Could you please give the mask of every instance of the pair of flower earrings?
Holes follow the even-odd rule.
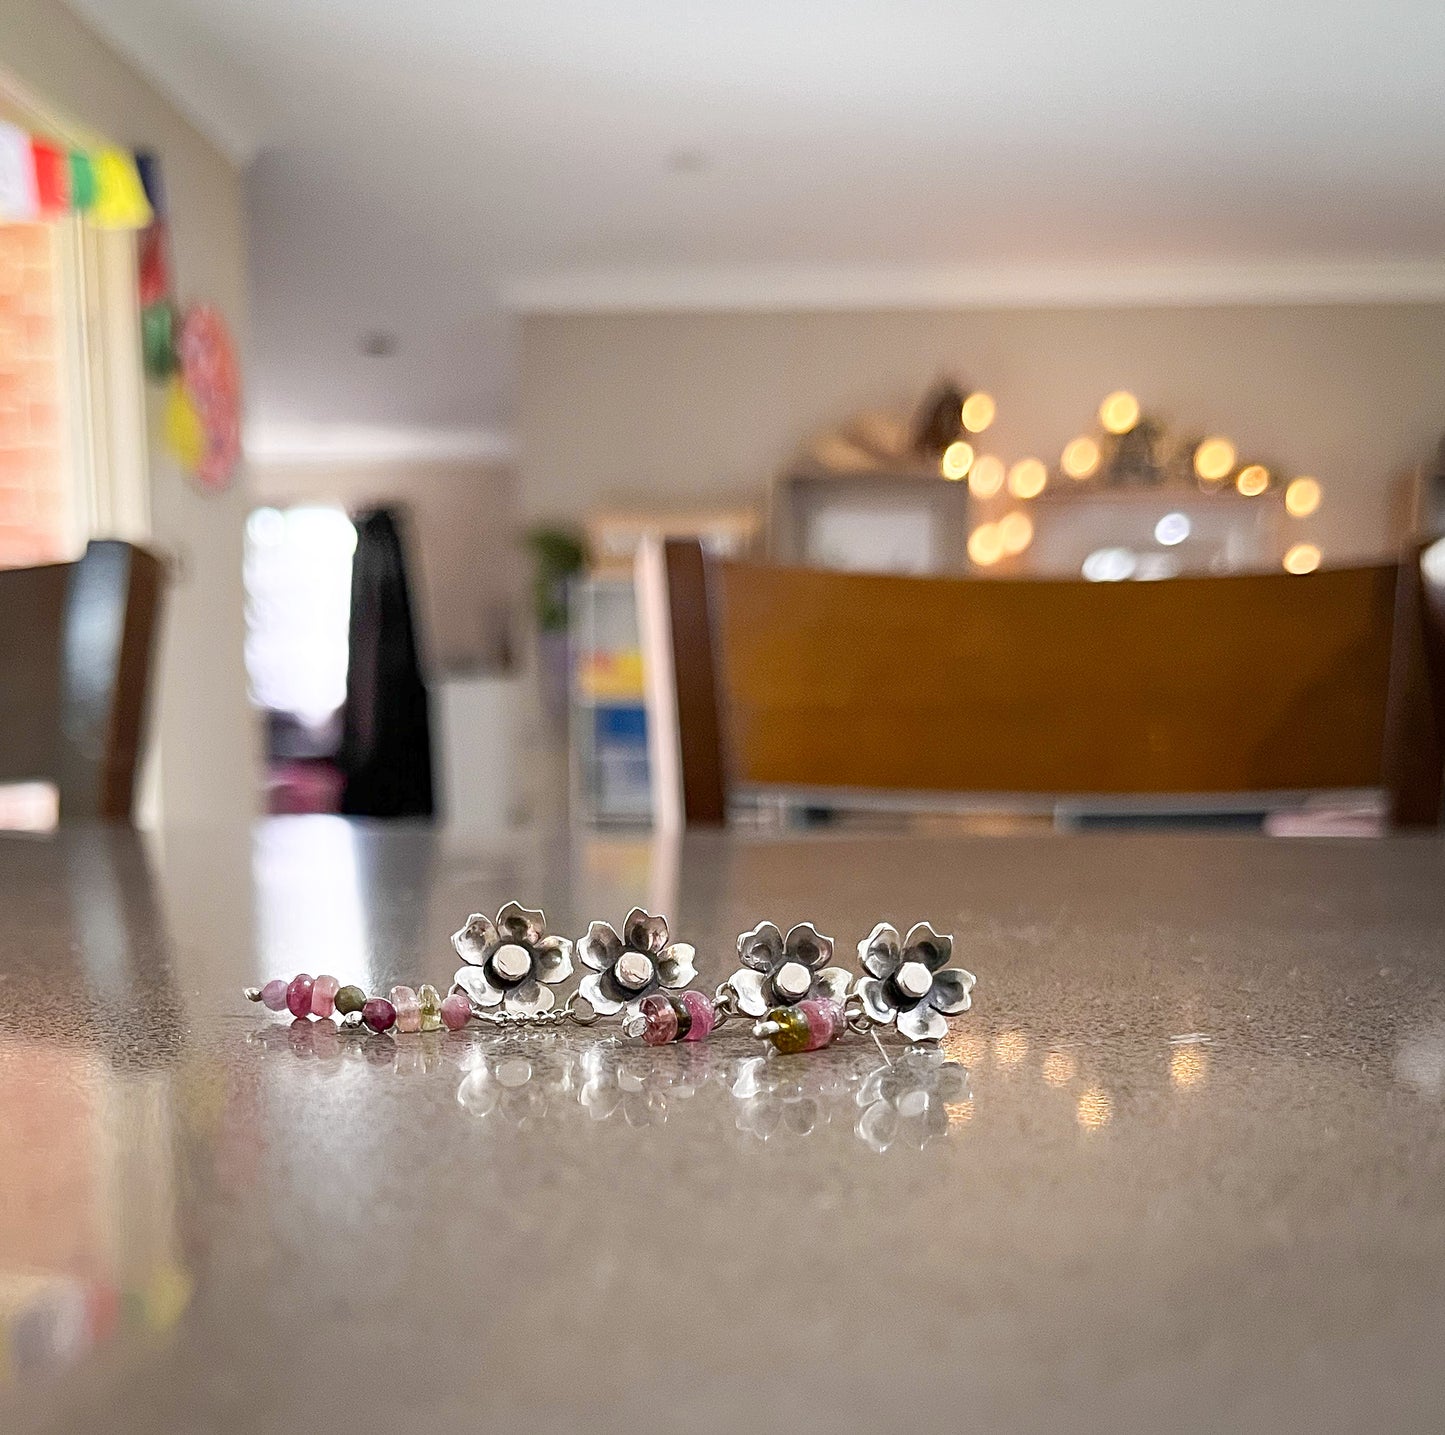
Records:
[[[703,1040],[730,1018],[754,1017],[753,1034],[785,1053],[817,1050],[849,1031],[867,1033],[891,1026],[909,1042],[933,1042],[947,1035],[947,1018],[969,1010],[975,976],[949,964],[953,939],[920,922],[903,938],[892,924],[880,923],[857,945],[861,975],[832,964],[835,943],[805,922],[783,933],[768,921],[737,937],[739,967],[710,995],[689,985],[697,978],[694,947],[670,940],[667,918],[634,908],[618,933],[608,922],[594,921],[579,942],[548,933],[543,913],[508,903],[493,919],[474,913],[451,940],[463,964],[446,999],[429,985],[393,987],[387,997],[371,997],[328,976],[301,975],[245,990],[248,998],[300,1018],[340,1016],[342,1027],[366,1027],[374,1031],[459,1030],[473,1020],[499,1028],[539,1028],[567,1024],[590,1026],[602,1018],[620,1018],[623,1033],[652,1045]],[[560,1005],[553,989],[572,977],[574,952],[588,972]]]

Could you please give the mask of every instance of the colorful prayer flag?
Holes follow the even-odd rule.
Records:
[[[71,175],[68,155],[54,146],[35,137],[32,141],[32,154],[38,203],[41,212],[47,215],[66,213],[70,210]]]
[[[116,147],[100,150],[94,160],[97,188],[97,194],[92,216],[95,223],[104,228],[143,228],[151,221],[152,213],[132,156]]]
[[[97,195],[97,188],[94,167],[90,156],[82,151],[72,151],[69,155],[71,207],[78,213],[85,213],[94,206]]]
[[[0,122],[0,222],[30,222],[38,217],[39,209],[33,154],[30,137],[26,132],[5,122]]]

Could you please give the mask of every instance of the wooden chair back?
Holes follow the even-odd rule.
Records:
[[[649,663],[663,820],[724,821],[730,795],[740,787],[854,795],[1091,796],[1274,794],[1385,787],[1396,823],[1436,824],[1441,809],[1441,742],[1424,641],[1425,613],[1418,560],[1293,576],[1282,572],[1140,583],[900,577],[706,561],[697,544],[677,541],[642,556],[638,582]]]
[[[58,786],[60,820],[90,819],[131,821],[142,742],[162,580],[162,563],[153,553],[120,541],[95,541],[78,562],[0,571],[0,782],[50,780]]]

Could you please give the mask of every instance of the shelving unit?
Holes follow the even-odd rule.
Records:
[[[572,633],[569,719],[573,793],[582,816],[594,822],[634,824],[649,820],[650,796],[642,662],[631,570],[603,571],[574,581],[571,594]]]

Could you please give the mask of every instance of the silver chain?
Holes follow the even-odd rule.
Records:
[[[730,981],[725,981],[717,987],[714,995],[715,1015],[713,1030],[717,1030],[728,1021],[743,1014],[738,1004],[736,992]]]

